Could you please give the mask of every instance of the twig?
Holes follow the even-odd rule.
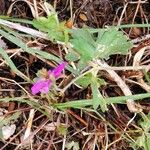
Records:
[[[130,41],[132,41],[132,43],[137,44],[135,43],[140,43],[141,42],[149,39],[150,38],[150,34],[146,34],[148,35],[141,36],[139,39],[139,37]]]
[[[122,134],[119,138],[108,145],[108,148],[112,146],[114,144],[118,142],[122,139],[122,137],[125,133],[129,125],[130,125],[137,115],[137,113],[135,113],[133,117],[129,120],[125,128],[124,129]]]
[[[34,116],[34,112],[35,114],[34,109],[31,109],[30,112],[28,120],[27,126],[23,139],[23,141],[27,139],[28,139],[28,142],[32,142],[30,141],[32,140],[27,138],[30,136],[32,124]]]
[[[128,5],[128,1],[124,6],[123,10],[119,19],[117,26],[121,25],[121,22],[124,14]]]
[[[121,78],[115,71],[110,69],[108,69],[104,70],[110,74],[110,75],[114,80],[120,88],[124,94],[125,96],[129,96],[133,94],[132,93],[129,88]],[[135,106],[135,103],[133,99],[127,99],[126,102],[127,102],[127,106],[131,113],[132,112],[139,112],[142,110],[138,108]],[[99,60],[97,60],[97,64],[104,67],[108,67],[109,66],[106,62]]]

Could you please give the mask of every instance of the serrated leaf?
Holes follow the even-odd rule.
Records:
[[[53,41],[55,40],[56,41],[68,42],[69,36],[67,31],[64,25],[64,28],[59,26],[57,28],[49,30],[48,33],[48,35],[52,42]]]
[[[98,36],[96,37],[90,32],[90,28],[89,30],[85,29],[80,29],[72,30],[71,35],[72,37],[70,41],[75,51],[78,52],[81,57],[81,59],[87,63],[89,61],[100,58],[108,59],[110,55],[117,54],[127,54],[128,50],[132,47],[132,44],[128,39],[123,33],[122,31],[118,31],[118,29],[116,28],[110,28],[102,30],[101,29],[98,33]]]
[[[85,88],[87,88],[92,82],[93,78],[95,78],[94,81],[95,79],[98,87],[99,87],[105,84],[105,81],[102,79],[95,77],[93,77],[92,73],[89,73],[85,75],[76,81],[76,85],[77,84]]]
[[[92,59],[94,57],[94,53],[96,44],[92,36],[89,31],[85,29],[86,30],[72,30],[72,39],[70,41],[73,46],[73,47],[81,56],[84,61],[88,61]]]
[[[101,94],[99,90],[99,84],[96,82],[98,81],[93,78],[91,85],[93,98],[93,108],[96,109],[98,108],[99,105],[104,113],[106,111],[108,110],[107,105],[105,100]]]
[[[103,58],[108,59],[110,55],[117,54],[127,54],[128,51],[131,47],[132,49],[132,44],[128,39],[123,33],[123,32],[117,30],[119,29],[115,28],[109,28],[108,30],[101,32],[100,32],[96,41],[97,45],[97,49],[95,53],[95,57]]]
[[[107,107],[106,102],[101,94],[99,90],[99,87],[104,84],[105,84],[104,80],[100,79],[96,77],[91,73],[89,73],[87,74],[79,79],[79,80],[76,81],[76,85],[77,84],[85,88],[90,85],[91,85],[92,92],[93,98],[93,108],[95,109],[99,108],[97,107],[100,106],[103,112],[107,110]]]
[[[40,17],[36,19],[33,20],[33,26],[41,31],[47,32],[50,39],[52,41],[57,40],[55,41],[60,41],[67,42],[69,37],[68,32],[66,29],[68,28],[65,26],[65,22],[63,22],[59,23],[58,18],[56,13],[54,14],[50,15],[46,18],[47,17]]]
[[[91,84],[92,74],[90,73],[88,74],[87,74],[76,81],[76,85],[77,84],[85,88],[89,87],[87,86]]]

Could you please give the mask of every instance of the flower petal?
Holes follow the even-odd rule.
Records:
[[[62,62],[64,63],[59,64],[56,68],[51,71],[52,70],[48,71],[49,76],[51,73],[52,73],[56,79],[57,78],[61,75],[61,73],[64,69],[67,63],[66,62]]]
[[[39,92],[47,94],[49,91],[49,89],[51,85],[51,80],[39,80],[32,86],[31,90],[33,95],[35,95],[39,93]]]

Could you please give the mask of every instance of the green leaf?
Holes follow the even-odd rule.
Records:
[[[76,81],[76,85],[77,84],[85,88],[86,88],[91,84],[92,74],[90,73],[88,74],[87,74]]]
[[[77,66],[77,70],[80,72],[82,70],[86,67],[87,67],[87,61],[83,60],[85,59],[80,59],[78,62]]]
[[[51,41],[55,41],[53,40],[59,41],[68,42],[69,35],[68,34],[67,27],[65,26],[65,22],[63,22],[59,23],[57,14],[55,13],[56,14],[52,14],[47,17],[48,18],[44,17],[40,17],[36,19],[33,20],[33,26],[41,31],[47,32],[49,37]]]
[[[73,46],[73,48],[74,48],[76,52],[80,54],[82,60],[83,59],[85,61],[87,61],[92,60],[94,56],[94,52],[95,50],[96,44],[92,36],[89,31],[85,29],[86,30],[80,30],[76,29],[78,30],[72,30],[71,35],[72,37],[70,41]]]
[[[59,24],[58,19],[56,14],[53,14],[47,17],[48,18],[44,17],[40,17],[36,19],[33,20],[33,26],[38,29],[45,32],[50,32],[48,31],[56,28],[57,28]]]
[[[97,46],[95,54],[95,57],[108,59],[110,55],[117,54],[127,54],[128,50],[132,48],[132,44],[128,39],[123,33],[122,31],[118,31],[118,29],[116,28],[108,28],[108,30],[99,32],[97,40],[96,39]]]
[[[106,83],[104,79],[97,78],[97,82],[99,87],[103,85],[106,85]]]
[[[76,85],[77,84],[85,88],[86,88],[91,84],[94,77],[93,77],[92,73],[89,73],[85,75],[76,81]],[[104,80],[99,78],[95,78],[94,80],[96,80],[96,84],[99,84],[96,86],[100,87],[100,86],[105,84],[105,81]]]
[[[141,125],[141,126],[143,130],[143,132],[136,140],[135,144],[130,144],[134,147],[140,147],[145,149],[143,150],[150,150],[150,132],[149,134],[150,130],[150,113],[147,115],[146,116],[143,112],[142,117],[143,120],[138,123]]]
[[[101,94],[99,90],[99,83],[97,82],[97,78],[93,78],[92,81],[91,85],[93,97],[93,108],[96,109],[97,109],[100,104],[100,106],[103,112],[107,111],[108,110],[107,105],[105,100]]]
[[[85,88],[87,88],[87,86],[91,85],[92,92],[93,98],[93,108],[95,109],[99,108],[97,107],[100,106],[103,112],[107,110],[107,107],[106,102],[100,92],[99,89],[100,86],[105,84],[105,81],[103,79],[99,79],[96,75],[96,78],[93,73],[89,73],[85,75],[76,81],[76,85],[77,84]]]
[[[3,31],[5,30],[0,30],[0,34],[6,38],[8,40],[16,45],[29,54],[33,55],[37,57],[37,56],[45,59],[52,60],[58,63],[61,63],[62,61],[59,57],[55,57],[57,56],[51,54],[47,52],[45,52],[37,48],[37,49],[32,48],[28,47],[27,47],[26,43],[25,43],[20,39],[17,37],[16,32],[15,32],[11,30],[8,31],[10,32]],[[68,65],[66,68],[71,72],[76,75],[80,73],[79,72]],[[6,52],[4,53],[1,49],[0,51],[1,53],[1,50],[3,55],[1,56],[5,55]],[[6,60],[7,61],[7,57],[5,56],[4,57]],[[8,63],[9,63],[9,61],[7,62]],[[12,67],[14,66],[9,66]],[[13,71],[13,68],[12,69]]]
[[[0,47],[0,54],[5,60],[10,67],[14,73],[15,73],[19,76],[28,81],[30,81],[30,79],[17,69],[17,68],[13,62],[9,57],[5,50]]]
[[[142,121],[139,123],[145,132],[149,132],[150,130],[150,113],[147,115],[142,115],[143,121]]]
[[[71,52],[69,52],[69,53],[65,55],[65,59],[69,61],[75,61],[79,60],[80,56],[76,53],[73,51]]]
[[[140,147],[145,149],[143,150],[150,150],[150,133],[144,134],[144,133],[139,137],[138,137],[135,144],[137,144],[132,146],[136,147]]]
[[[100,58],[108,59],[110,55],[117,54],[127,54],[128,50],[132,47],[132,44],[128,39],[123,33],[122,31],[118,31],[118,29],[113,27],[113,28],[104,29],[99,31],[97,37],[93,35],[96,35],[92,33],[91,34],[90,29],[75,29],[70,32],[71,33],[71,37],[70,41],[73,46],[73,49],[80,55],[80,59],[87,64],[88,61],[94,60]]]
[[[66,33],[65,28],[64,26],[64,29],[60,29],[59,27],[52,30],[49,30],[48,34],[48,38],[49,37],[51,41],[55,41],[53,40],[57,41],[68,42],[68,33]]]

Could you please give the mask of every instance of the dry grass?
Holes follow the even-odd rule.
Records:
[[[0,150],[21,150],[25,149],[42,150],[50,150],[69,149],[70,144],[76,150],[120,150],[131,149],[136,142],[137,138],[144,133],[142,126],[138,122],[149,113],[150,109],[149,99],[136,103],[131,99],[127,100],[127,105],[117,104],[110,105],[107,112],[102,112],[100,108],[93,110],[92,107],[80,108],[69,108],[66,110],[58,110],[50,106],[48,101],[44,98],[39,96],[32,97],[30,89],[31,83],[16,75],[7,65],[3,58],[0,57],[0,99],[7,99],[12,98],[11,102],[0,102],[0,111],[5,120],[11,118],[11,123],[16,125],[16,131],[8,140],[0,140]],[[99,68],[99,74],[108,83],[99,89],[104,97],[110,97],[145,93],[150,91],[150,65],[149,60],[150,56],[149,49],[149,28],[144,28],[135,27],[123,29],[123,32],[133,40],[134,46],[128,55],[124,56],[117,55],[113,56],[106,62],[96,62]],[[149,23],[150,17],[149,2],[140,0],[135,2],[122,0],[108,0],[104,1],[88,0],[83,1],[71,0],[63,1],[55,0],[50,2],[57,11],[60,20],[70,20],[75,28],[86,26],[86,25],[95,28],[100,28],[110,25],[133,24],[141,23],[139,24]],[[3,38],[7,45],[5,50],[20,72],[26,75],[25,79],[33,79],[37,71],[43,67],[49,69],[56,66],[56,62],[47,59],[37,54],[32,55]],[[0,2],[5,10],[4,14],[14,17],[28,19],[36,18],[39,16],[45,16],[49,13],[48,6],[43,4],[42,0],[20,0],[7,2],[4,1]],[[26,37],[20,39],[28,46],[33,49],[37,48],[62,59],[67,51],[62,43],[58,43],[54,44],[47,40],[46,35],[42,32],[37,32],[29,25],[25,28],[21,28],[27,24],[22,23],[19,27],[7,22],[3,25],[26,33],[30,32],[30,35],[36,34],[38,38]],[[67,70],[63,81],[59,84],[64,86],[63,95],[56,95],[55,100],[60,103],[70,99],[88,99],[92,97],[91,88],[84,89],[71,84],[76,80]],[[14,120],[11,116],[20,111],[19,117]],[[18,101],[13,100],[13,98],[18,98]],[[26,104],[27,100],[32,101]],[[41,111],[47,112],[44,115]],[[70,64],[75,67],[74,63]],[[22,104],[20,100],[24,100]],[[38,100],[38,106],[36,104]],[[38,109],[38,107],[43,107]]]

